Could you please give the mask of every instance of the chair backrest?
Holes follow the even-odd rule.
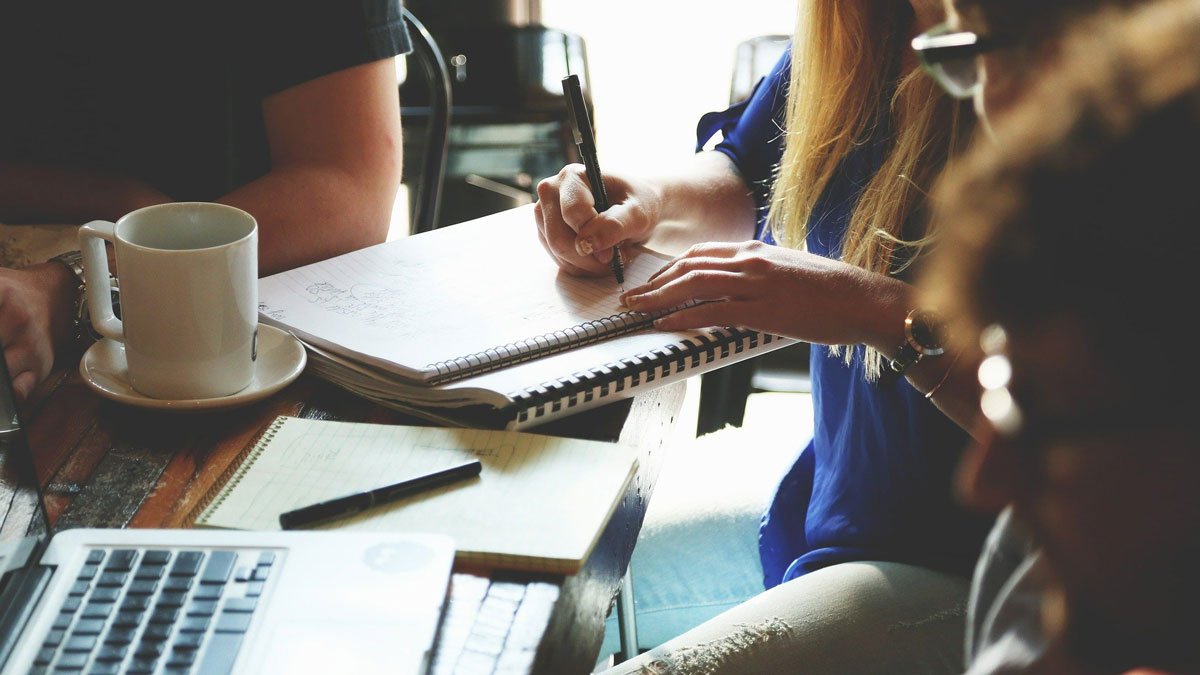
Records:
[[[786,50],[791,38],[787,35],[765,35],[749,39],[739,44],[737,48],[730,92],[730,103],[737,102],[749,97],[758,81],[770,73],[774,65]]]
[[[408,23],[413,41],[413,60],[421,67],[429,86],[430,111],[424,157],[421,162],[421,170],[413,196],[412,220],[410,226],[410,233],[433,231],[438,220],[442,189],[446,172],[446,157],[448,152],[451,109],[451,87],[449,70],[441,51],[433,37],[421,22],[407,9],[402,9],[404,20]]]

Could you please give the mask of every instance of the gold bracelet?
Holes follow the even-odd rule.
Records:
[[[924,394],[925,399],[930,400],[943,385],[945,384],[958,360],[960,354],[956,354],[954,358],[937,384]]]

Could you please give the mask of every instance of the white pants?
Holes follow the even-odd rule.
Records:
[[[860,672],[899,675],[910,673],[962,673],[968,579],[920,568],[891,562],[839,563],[768,590],[655,649],[607,671],[604,675],[781,675],[789,673],[852,675]]]

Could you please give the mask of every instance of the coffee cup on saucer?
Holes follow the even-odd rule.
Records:
[[[257,223],[251,215],[234,207],[213,203],[185,202],[151,206],[131,212],[115,222],[93,221],[81,227],[79,234],[92,324],[101,335],[124,344],[130,386],[142,394],[157,399],[208,399],[236,394],[250,383],[255,371],[257,328]],[[113,314],[108,280],[109,270],[105,241],[112,243],[120,276],[121,319]]]

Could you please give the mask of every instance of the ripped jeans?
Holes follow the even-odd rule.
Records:
[[[838,563],[783,584],[759,595],[639,657],[608,670],[604,675],[752,675],[885,673],[889,675],[916,673],[962,673],[966,605],[969,583],[967,579],[904,564],[877,562]]]

